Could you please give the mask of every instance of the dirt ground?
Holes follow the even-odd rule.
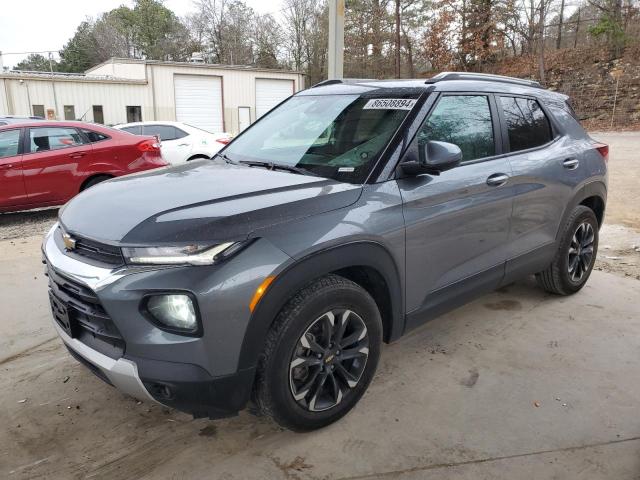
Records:
[[[542,292],[528,279],[481,298],[422,327],[384,349],[378,373],[360,404],[345,419],[317,433],[297,434],[282,430],[268,420],[242,412],[239,417],[218,421],[194,420],[187,415],[128,398],[100,381],[68,355],[52,328],[39,250],[40,237],[55,219],[54,210],[0,216],[0,406],[0,478],[210,479],[474,479],[562,478],[640,480],[640,386],[636,380],[640,367],[640,215],[640,174],[636,164],[640,134],[593,134],[611,145],[609,202],[596,271],[585,288],[573,297],[555,297]]]

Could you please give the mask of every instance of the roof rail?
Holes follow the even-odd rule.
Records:
[[[314,88],[322,86],[337,84],[340,84],[344,82],[340,79],[329,79],[316,83],[310,88]]]
[[[516,78],[512,77],[490,74],[467,72],[443,72],[425,81],[426,84],[431,84],[449,80],[464,80],[487,81],[512,84],[536,88],[544,88],[540,83],[536,81]]]

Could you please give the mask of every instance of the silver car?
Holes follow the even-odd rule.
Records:
[[[216,418],[235,414],[248,405],[295,431],[316,429],[342,418],[359,400],[374,377],[382,342],[391,342],[435,316],[524,276],[535,274],[541,287],[557,295],[572,295],[584,286],[594,265],[606,202],[608,146],[596,143],[584,132],[565,96],[544,89],[534,82],[487,75],[446,73],[428,80],[364,81],[328,81],[290,97],[237,137],[212,160],[197,160],[180,166],[107,181],[81,193],[65,206],[43,244],[55,328],[72,355],[105,381],[126,393],[203,417]]]

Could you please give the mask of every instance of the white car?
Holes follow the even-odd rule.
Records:
[[[182,164],[187,161],[199,158],[211,158],[233,138],[228,133],[212,133],[184,123],[169,121],[154,121],[152,122],[139,122],[116,125],[114,128],[138,135],[151,135],[159,138],[161,145],[161,150],[163,158],[172,165]]]

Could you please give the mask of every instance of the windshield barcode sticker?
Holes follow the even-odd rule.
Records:
[[[389,109],[410,110],[415,106],[416,100],[414,99],[372,99],[367,102],[362,109]]]

